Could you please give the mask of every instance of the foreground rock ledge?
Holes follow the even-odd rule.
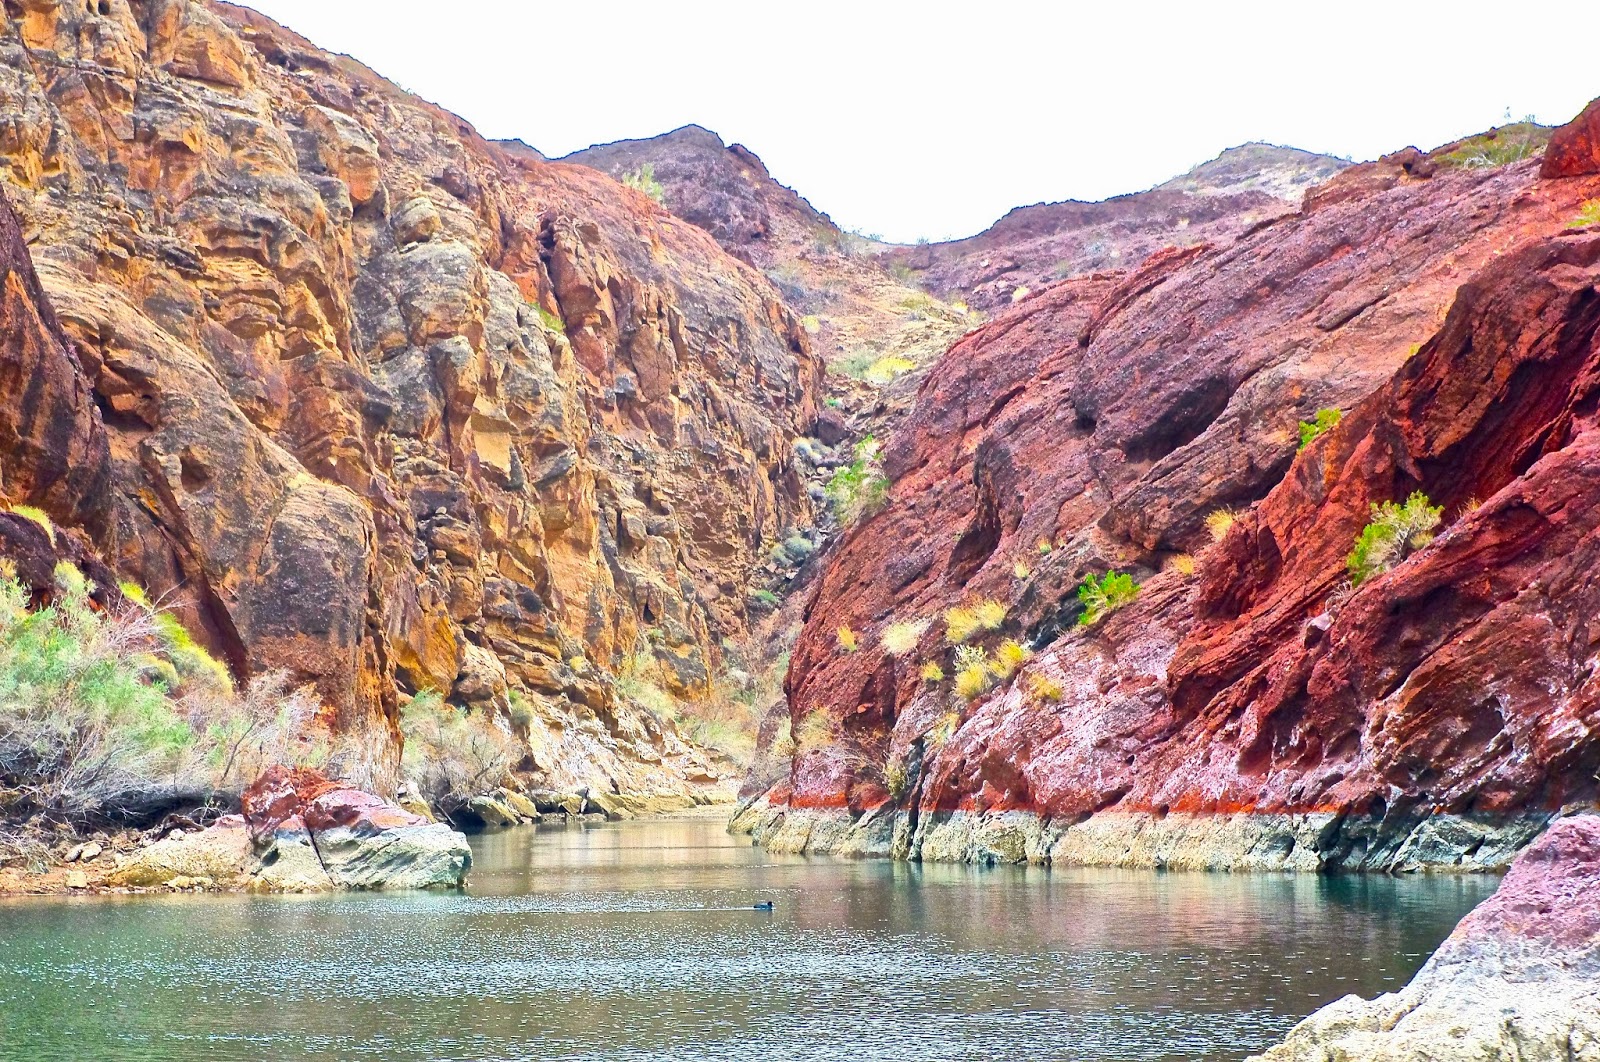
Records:
[[[1256,1062],[1397,1062],[1402,1059],[1441,1062],[1514,1058],[1523,1062],[1593,1062],[1600,1059],[1600,815],[1583,815],[1559,820],[1515,862],[1497,892],[1467,916],[1406,988],[1370,1001],[1351,995],[1321,1009],[1292,1030],[1284,1042],[1256,1058]]]
[[[433,823],[366,792],[330,780],[313,771],[279,768],[267,770],[243,796],[243,814],[228,816],[202,831],[168,837],[127,858],[107,879],[110,885],[133,887],[198,887],[271,892],[306,892],[446,888],[461,888],[472,859],[465,837],[445,824]]]

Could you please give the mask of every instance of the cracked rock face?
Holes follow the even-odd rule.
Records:
[[[794,439],[812,429],[821,372],[798,325],[763,278],[723,253],[710,237],[594,171],[516,156],[479,138],[468,125],[245,9],[194,0],[6,3],[0,43],[0,174],[60,329],[7,288],[5,327],[23,336],[12,372],[52,359],[45,396],[4,431],[50,450],[18,483],[65,523],[83,525],[120,576],[141,581],[242,676],[282,667],[318,685],[336,728],[369,736],[383,782],[393,779],[397,693],[429,687],[503,714],[516,688],[535,709],[529,747],[552,784],[670,790],[706,767],[691,748],[615,699],[603,675],[646,644],[678,695],[706,694],[725,638],[743,633],[751,558],[813,517],[792,459]]]
[[[1585,815],[1559,820],[1518,858],[1495,894],[1467,916],[1405,989],[1368,1001],[1352,995],[1323,1008],[1296,1027],[1281,1044],[1256,1057],[1258,1062],[1332,1062],[1336,1060],[1461,1062],[1513,1058],[1529,1062],[1590,1062],[1600,1058],[1600,817]]]

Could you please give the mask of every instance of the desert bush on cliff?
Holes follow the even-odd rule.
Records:
[[[992,660],[987,664],[991,673],[999,682],[1009,680],[1033,654],[1028,648],[1015,639],[1006,639],[997,647]]]
[[[1544,148],[1550,139],[1551,129],[1538,124],[1530,114],[1520,122],[1510,123],[1466,139],[1454,149],[1438,158],[1439,163],[1448,167],[1471,169],[1483,169],[1507,165],[1530,157]]]
[[[927,683],[936,683],[945,679],[945,673],[941,665],[936,661],[927,661],[921,666],[919,674],[923,681]]]
[[[1220,508],[1208,514],[1204,521],[1205,526],[1213,541],[1220,542],[1224,539],[1236,520],[1238,514],[1230,508]]]
[[[1064,695],[1064,689],[1061,683],[1042,674],[1035,674],[1030,677],[1028,685],[1031,692],[1043,700],[1053,702],[1059,702]]]
[[[1388,502],[1371,505],[1371,520],[1359,535],[1347,561],[1351,585],[1356,588],[1369,579],[1391,568],[1432,541],[1435,529],[1441,521],[1443,508],[1434,506],[1425,493],[1418,491],[1411,494],[1403,504]]]
[[[930,620],[922,618],[892,624],[885,628],[880,639],[885,652],[894,656],[902,656],[914,650],[931,624]]]
[[[1085,609],[1079,616],[1078,625],[1082,627],[1091,627],[1107,616],[1134,600],[1137,596],[1139,587],[1128,574],[1107,572],[1098,579],[1091,575],[1079,587],[1078,596]]]
[[[265,767],[276,763],[323,766],[329,757],[326,743],[310,737],[320,701],[312,687],[294,688],[286,672],[258,675],[243,691],[236,692],[226,669],[200,648],[173,615],[153,609],[139,586],[123,584],[125,604],[108,612],[91,601],[92,588],[75,566],[58,565],[54,600],[48,607],[29,612],[30,594],[9,575],[0,576],[0,790],[11,790],[15,815],[38,813],[77,822],[111,819],[140,820],[173,808],[232,803]]]
[[[522,753],[513,737],[483,713],[472,713],[444,703],[436,692],[425,691],[412,697],[401,709],[400,725],[404,740],[401,773],[436,810],[447,816],[456,813],[468,800],[498,787]]]
[[[859,647],[859,640],[855,631],[847,625],[842,625],[836,629],[836,640],[841,651],[848,653],[856,652]]]
[[[15,515],[32,521],[40,526],[51,540],[55,542],[55,527],[48,515],[42,510],[36,507],[25,505],[14,505],[9,507],[8,511]]]
[[[665,205],[665,188],[656,180],[654,165],[647,162],[635,169],[622,175],[621,182],[628,187],[644,193],[659,204]]]
[[[966,700],[971,701],[988,691],[992,684],[991,662],[986,652],[979,646],[958,646],[955,652],[956,675],[955,680],[956,694]]]
[[[82,575],[65,563],[59,570],[54,603],[30,612],[30,594],[9,572],[0,577],[0,781],[26,808],[76,819],[148,811],[180,796],[203,797],[206,786],[201,767],[192,754],[197,736],[161,683],[149,680],[147,661],[159,638],[149,613],[132,609],[110,616],[95,609]]]
[[[841,526],[849,527],[881,510],[886,502],[890,483],[881,470],[880,448],[874,437],[868,436],[856,444],[853,462],[836,470],[828,483],[826,490],[835,515]]]
[[[1568,228],[1575,229],[1585,228],[1593,226],[1600,226],[1600,199],[1593,199],[1583,202],[1579,214],[1569,223]]]
[[[1300,450],[1304,450],[1318,437],[1338,424],[1342,418],[1342,411],[1335,408],[1318,409],[1312,421],[1299,421]]]

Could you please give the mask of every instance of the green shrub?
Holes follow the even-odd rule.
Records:
[[[1079,588],[1078,597],[1085,607],[1078,620],[1078,626],[1091,627],[1108,615],[1134,600],[1137,596],[1139,588],[1130,575],[1107,571],[1101,578],[1089,576]]]
[[[625,186],[644,193],[659,204],[665,205],[665,189],[655,178],[654,164],[648,162],[629,172],[622,175],[621,181]]]
[[[1299,426],[1300,443],[1299,450],[1303,450],[1322,434],[1339,424],[1342,418],[1342,411],[1335,408],[1318,409],[1312,421],[1300,421]]]
[[[30,593],[9,572],[0,581],[0,788],[14,791],[23,806],[77,817],[120,814],[160,802],[176,789],[202,791],[199,778],[180,778],[197,737],[161,684],[149,681],[141,658],[151,651],[157,635],[148,614],[138,609],[112,616],[97,612],[89,601],[87,584],[75,570],[58,572],[57,598],[49,607],[29,612]]]
[[[1442,515],[1442,507],[1433,506],[1425,493],[1418,491],[1412,493],[1403,504],[1388,502],[1371,505],[1371,520],[1361,532],[1346,561],[1352,587],[1357,587],[1372,577],[1390,569],[1414,552],[1431,542]]]
[[[883,773],[885,789],[892,800],[899,801],[909,792],[910,778],[906,765],[902,760],[890,759],[884,764]]]
[[[564,320],[558,315],[550,311],[541,305],[536,305],[536,310],[544,327],[548,330],[562,335],[566,335],[566,326]]]
[[[750,593],[750,599],[753,604],[770,609],[777,609],[781,604],[781,600],[777,594],[767,589],[758,589]]]
[[[1568,228],[1573,229],[1585,228],[1595,226],[1600,226],[1600,199],[1591,199],[1584,202],[1581,206],[1579,214],[1569,223]]]
[[[1438,157],[1438,163],[1448,167],[1470,169],[1492,168],[1520,161],[1537,153],[1547,144],[1552,129],[1538,125],[1530,115],[1522,121],[1508,124],[1468,138],[1451,151]]]
[[[881,510],[886,502],[890,483],[882,471],[879,458],[880,449],[873,436],[867,436],[856,445],[852,462],[848,465],[838,468],[830,479],[826,489],[837,520],[843,526],[849,527]]]
[[[447,816],[459,811],[470,799],[499,787],[515,762],[522,756],[515,738],[486,714],[469,712],[444,703],[438,692],[422,691],[401,708],[400,727],[405,740],[401,766],[403,776],[412,783],[433,808]]]

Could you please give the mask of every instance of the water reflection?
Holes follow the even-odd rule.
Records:
[[[471,894],[308,898],[183,897],[0,904],[0,1059],[507,1059],[514,1060],[994,1059],[1155,1060],[1243,1058],[1315,1007],[1353,990],[1367,995],[1402,984],[1458,918],[1495,886],[1486,878],[1344,878],[923,866],[773,855],[725,834],[716,818],[513,831],[477,838]],[[771,915],[748,909],[767,898],[777,905]]]

